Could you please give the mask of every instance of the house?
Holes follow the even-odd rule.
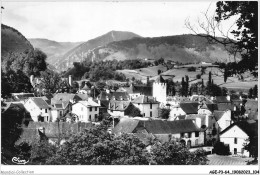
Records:
[[[72,108],[71,103],[67,101],[62,101],[60,102],[59,102],[52,104],[51,114],[52,116],[52,120],[55,121],[58,119],[56,118],[60,118],[60,119],[64,117],[68,112],[71,112]]]
[[[213,108],[209,108],[207,104],[203,103],[205,104],[199,105],[198,110],[198,114],[211,115],[213,111],[211,109]]]
[[[115,117],[132,116],[132,117],[139,116],[140,114],[140,110],[136,107],[129,101],[123,101],[111,100],[109,103],[108,112],[111,116]]]
[[[92,121],[93,122],[98,121],[99,111],[99,109],[100,105],[98,103],[94,102],[92,98],[90,98],[86,101],[79,101],[76,103],[72,105],[72,109],[71,113],[77,115],[78,119],[78,121],[84,122],[88,122]]]
[[[40,121],[45,122],[49,122],[53,121],[51,117],[51,105],[50,107],[44,99],[40,97],[31,97],[25,102],[24,106],[28,112],[29,112],[31,116],[33,121],[37,122]]]
[[[211,140],[212,139],[217,140],[217,139],[219,128],[218,124],[214,116],[213,115],[195,114],[190,114],[192,115],[187,115],[185,118],[185,120],[193,120],[199,128],[200,128],[204,129],[205,133],[205,141]]]
[[[127,93],[129,94],[131,100],[132,100],[141,95],[152,96],[153,94],[153,87],[148,85],[135,85],[131,84],[129,88],[125,88]]]
[[[242,122],[238,122],[234,123],[222,131],[219,136],[220,137],[220,141],[224,143],[229,145],[230,151],[232,155],[239,155],[249,157],[250,155],[250,153],[246,150],[244,150],[244,146],[243,145],[249,142],[245,141],[250,137],[252,138],[254,137],[258,138],[258,124],[257,122],[253,123],[249,123],[246,121],[240,121]]]
[[[130,101],[130,97],[128,93],[126,92],[110,92],[108,89],[107,91],[103,91],[98,95],[97,99],[101,101],[117,100],[118,101]]]
[[[231,116],[231,112],[230,110],[222,111],[215,110],[213,113],[214,116],[218,124],[219,128],[219,132],[223,131],[225,129],[232,124]]]
[[[154,99],[156,98],[152,97],[150,97],[143,95],[141,95],[138,97],[131,101],[136,107],[140,109],[141,115],[143,115],[145,117],[152,117],[157,118],[159,114],[158,113],[159,106],[159,102]]]
[[[177,96],[167,96],[166,100],[167,102],[167,104],[171,105],[169,106],[174,106],[180,104],[182,102],[189,101],[191,100],[187,97]]]
[[[140,134],[145,135],[152,135],[157,138],[160,142],[167,142],[171,140],[172,140],[177,143],[175,144],[180,144],[187,145],[187,147],[191,147],[200,146],[204,145],[204,134],[202,130],[196,126],[196,124],[191,120],[168,121],[156,120],[151,120],[147,121],[137,120],[126,118],[121,118],[121,120],[120,121],[112,131],[114,134],[119,135],[122,133],[131,133],[136,134],[139,138]],[[141,137],[142,140],[144,138],[142,137]]]
[[[182,115],[197,114],[198,114],[198,108],[199,104],[198,102],[194,102],[188,101],[190,102],[181,102],[180,104],[173,107],[172,108],[170,112],[170,116],[173,120],[176,116]]]
[[[230,104],[231,102],[229,94],[228,96],[216,96],[215,99],[214,97],[212,101],[215,103],[220,104],[218,103],[226,104]]]
[[[88,99],[88,95],[86,94],[80,94],[64,93],[56,93],[58,94],[54,94],[53,98],[51,100],[51,104],[53,104],[63,101],[71,102],[72,104],[77,102],[79,101],[86,100]]]

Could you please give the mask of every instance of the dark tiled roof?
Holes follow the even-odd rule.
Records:
[[[61,101],[69,101],[75,99],[75,94],[65,93],[57,93],[59,94],[54,94],[53,98],[51,100],[52,105],[53,104],[58,102]]]
[[[140,121],[140,122],[145,129],[146,127],[146,129],[148,133],[157,134],[170,134],[183,133],[200,131],[200,129],[194,124],[192,120],[184,120],[168,121],[156,120],[152,120],[150,121]]]
[[[215,117],[216,121],[217,121],[224,115],[225,111],[217,111],[215,110],[213,114]]]
[[[89,97],[88,94],[76,94],[76,97],[77,95],[80,99],[81,100],[88,100]]]
[[[131,102],[134,103],[142,103],[140,104],[149,103],[147,104],[154,103],[152,104],[156,103],[157,104],[158,103],[160,103],[153,98],[154,97],[149,97],[144,95],[140,95],[140,96],[136,98]]]
[[[227,131],[231,128],[236,125],[237,126],[241,129],[249,136],[258,136],[258,122],[253,123],[249,123],[246,121],[239,121],[241,122],[237,122],[232,124],[220,133],[220,135],[221,135]]]
[[[115,127],[114,129],[113,127],[112,133],[118,134],[121,133],[133,133],[133,132],[137,126],[139,122],[139,120],[137,120],[126,118],[121,118],[119,122]]]
[[[108,109],[115,111],[125,111],[130,104],[130,102],[128,101],[119,101],[111,100],[110,103],[110,108]]]
[[[181,102],[180,105],[181,109],[187,114],[197,114],[198,110],[198,105],[200,105],[196,102]]]
[[[31,98],[34,103],[40,108],[45,109],[50,108],[50,107],[45,100],[44,100],[40,97],[35,97]]]
[[[219,109],[218,108],[217,104],[213,103],[209,104],[211,103],[206,103],[208,109],[212,112],[215,110]]]
[[[114,96],[115,100],[121,100],[121,99],[125,101],[128,101],[130,98],[129,94],[126,92],[114,92],[108,93],[104,91],[103,91],[99,94],[98,98],[103,101],[103,100],[107,100],[107,97],[110,101]]]
[[[121,133],[119,132],[131,133],[135,132],[135,129],[146,129],[147,132],[153,134],[170,134],[183,133],[201,131],[193,122],[192,120],[186,120],[168,121],[156,120],[146,121],[130,119],[121,119],[120,121],[113,130],[113,133]]]
[[[150,96],[154,95],[152,94],[153,88],[152,86],[140,85],[131,85],[127,90],[128,93],[131,94],[139,93],[143,95]]]
[[[234,111],[234,107],[236,107],[230,103],[229,104],[219,103],[217,105],[217,110],[222,111],[224,111],[229,110]]]
[[[219,103],[230,103],[230,101],[228,101],[226,96],[216,96],[215,99],[216,102]]]
[[[188,119],[195,120],[197,119],[195,118],[200,118],[201,120],[201,125],[205,125],[206,123],[206,116],[201,114],[189,114],[191,115],[187,115],[185,119],[188,120]]]

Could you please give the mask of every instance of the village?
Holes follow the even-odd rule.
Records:
[[[34,93],[12,93],[12,98],[5,100],[5,107],[2,107],[2,114],[10,115],[11,108],[23,108],[29,113],[28,117],[23,119],[22,132],[20,137],[15,144],[18,145],[24,142],[31,143],[45,139],[52,144],[63,144],[70,136],[87,128],[98,126],[103,119],[111,120],[111,124],[107,132],[117,135],[124,133],[134,134],[144,143],[149,146],[149,138],[156,138],[162,143],[173,141],[186,147],[192,152],[200,148],[205,150],[208,155],[215,154],[238,157],[248,158],[252,156],[244,147],[249,141],[249,137],[258,138],[258,102],[257,98],[248,98],[244,95],[228,94],[225,96],[210,96],[193,93],[192,95],[183,96],[179,95],[171,96],[167,94],[167,84],[161,76],[155,81],[151,82],[148,76],[145,84],[132,84],[128,87],[123,84],[116,90],[112,89],[105,89],[99,93],[96,97],[91,96],[91,88],[85,80],[82,88],[82,81],[73,81],[71,76],[68,78],[62,79],[72,86],[73,83],[79,83],[80,85],[76,93],[55,93],[36,97]],[[37,89],[41,83],[41,78],[36,78],[31,76],[30,81],[33,87]]]

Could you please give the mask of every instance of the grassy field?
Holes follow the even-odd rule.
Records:
[[[163,71],[161,74],[162,76],[167,75],[170,77],[169,75],[173,75],[174,76],[173,80],[176,82],[181,82],[183,76],[184,78],[186,74],[189,78],[190,84],[197,83],[203,79],[205,86],[208,80],[209,73],[211,70],[212,76],[212,78],[215,84],[219,85],[219,86],[238,91],[244,91],[246,92],[251,88],[258,84],[258,80],[251,75],[251,74],[247,72],[243,74],[242,74],[244,78],[244,81],[238,80],[240,79],[236,76],[230,77],[229,76],[226,82],[224,82],[224,76],[222,71],[217,67],[209,67],[205,70],[205,74],[201,76],[201,79],[196,79],[196,75],[202,73],[198,70],[194,72],[189,72],[186,67],[175,69],[166,70],[166,67],[159,65],[160,66],[155,66],[151,67],[132,70],[116,70],[119,72],[123,73],[126,77],[132,79],[130,78],[135,77],[135,79],[139,79],[143,81],[146,81],[147,76],[149,76],[151,81],[152,80],[156,80],[159,76],[158,75],[158,71],[159,69]]]
[[[223,156],[212,154],[214,155],[208,155],[207,157],[209,161],[208,164],[211,165],[247,165],[248,160],[249,161],[251,161],[254,159],[252,158],[245,158],[237,157],[227,156]]]

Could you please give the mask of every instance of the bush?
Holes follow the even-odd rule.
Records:
[[[194,67],[190,67],[186,70],[188,70],[188,72],[192,72],[196,71],[196,68]]]
[[[201,79],[201,74],[197,74],[196,77],[197,79]]]
[[[230,155],[230,152],[229,145],[226,145],[222,142],[217,142],[214,146],[214,153],[218,154],[219,155]]]

